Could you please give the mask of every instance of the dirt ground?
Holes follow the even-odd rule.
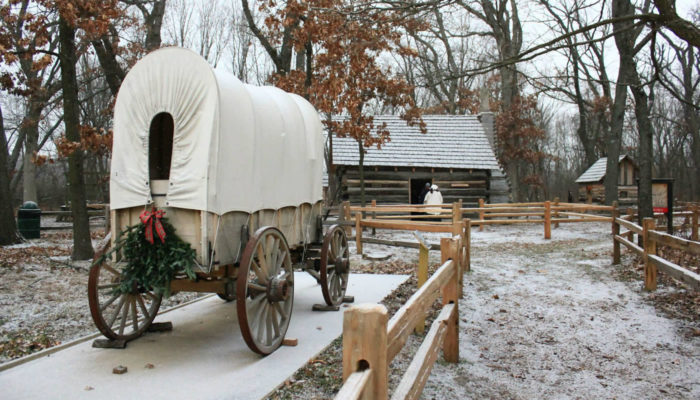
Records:
[[[665,278],[660,280],[659,290],[652,294],[642,291],[642,279],[637,260],[626,254],[620,266],[611,266],[611,242],[609,224],[569,225],[553,230],[553,240],[543,240],[542,226],[490,227],[484,232],[474,231],[472,239],[472,271],[465,276],[464,299],[460,301],[460,362],[456,365],[437,360],[423,394],[422,399],[476,399],[487,398],[510,399],[549,398],[652,399],[659,398],[700,399],[700,298]],[[338,340],[303,368],[270,398],[275,399],[330,399],[340,386],[342,350]],[[365,245],[365,252],[389,252],[395,255],[385,263],[367,262],[354,255],[355,270],[396,273],[411,273],[417,261],[416,250]],[[390,373],[390,390],[396,386],[422,338],[416,336],[411,339],[404,350],[392,363]],[[412,279],[384,301],[391,313],[413,293],[415,283]],[[410,241],[413,234],[409,233],[378,233],[378,237]],[[430,242],[438,242],[439,234],[425,234]],[[431,262],[437,266],[439,253],[431,252]]]
[[[651,398],[700,399],[700,296],[675,285],[670,279],[661,278],[657,293],[643,292],[639,262],[623,250],[623,264],[611,266],[611,241],[609,224],[567,225],[553,230],[553,240],[542,239],[542,226],[489,227],[485,232],[472,232],[472,271],[465,276],[464,298],[460,302],[460,362],[455,365],[438,360],[424,391],[423,399],[484,398],[610,398],[625,399]],[[70,233],[64,232],[42,234],[42,239],[19,245],[0,248],[0,363],[95,331],[87,306],[87,262],[69,262]],[[331,399],[342,383],[341,338],[296,373],[270,399]],[[364,260],[358,255],[352,255],[352,271],[368,273],[414,273],[418,250],[365,244],[365,253],[392,253],[390,260],[378,262]],[[414,335],[391,365],[390,389],[395,387],[423,338]],[[416,291],[413,277],[383,301],[392,314]],[[378,238],[415,241],[411,232],[391,233],[379,231]],[[181,294],[171,297],[166,307],[191,299]],[[439,252],[431,251],[431,268],[439,266]],[[438,243],[440,234],[424,234],[429,243]],[[686,260],[690,267],[700,268],[696,259]],[[92,239],[98,240],[102,233],[97,231]]]

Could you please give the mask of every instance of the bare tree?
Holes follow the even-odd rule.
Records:
[[[286,19],[279,32],[275,29],[264,29],[259,26],[252,13],[248,0],[241,0],[244,15],[248,24],[250,30],[259,41],[271,59],[275,67],[275,73],[283,76],[289,73],[292,68],[292,60],[294,53],[294,32],[299,28],[303,16],[293,11],[286,15]],[[284,10],[288,7],[286,4],[276,5],[279,10]],[[271,4],[263,4],[272,9]],[[279,43],[278,47],[275,47],[275,43]],[[311,57],[310,53],[307,57]]]
[[[479,62],[484,62],[478,58],[477,45],[473,42],[473,38],[481,38],[482,32],[472,32],[468,23],[464,11],[454,7],[441,7],[436,6],[419,16],[428,25],[427,29],[421,30],[408,29],[407,32],[415,44],[416,54],[400,54],[403,72],[409,82],[418,87],[414,95],[415,101],[429,112],[456,114],[476,111],[478,93],[474,88],[476,83],[474,77],[467,76],[451,79],[452,76],[459,76],[464,71],[472,68]],[[422,95],[422,100],[417,98]],[[446,13],[449,17],[445,18]]]
[[[653,48],[651,54],[656,76],[661,84],[679,104],[681,112],[678,118],[681,132],[685,132],[691,149],[690,156],[690,166],[694,172],[694,177],[700,177],[700,108],[697,104],[700,104],[700,49],[694,47],[688,43],[678,43],[661,31],[661,35],[669,49],[670,60],[662,64],[664,56],[664,49],[660,48],[660,56],[656,56],[657,48]],[[692,178],[689,183],[694,197],[700,200],[700,181]],[[700,14],[696,13],[698,19],[700,19]]]
[[[625,83],[629,88],[635,100],[634,108],[639,138],[639,147],[638,164],[640,169],[639,176],[638,206],[640,222],[643,217],[653,216],[651,194],[653,129],[649,116],[650,112],[648,97],[638,72],[635,55],[646,42],[644,39],[640,44],[635,43],[641,31],[641,27],[635,27],[632,22],[614,22],[613,27],[615,35],[615,41],[620,57],[620,76],[618,80],[618,86]],[[606,174],[606,201],[611,201],[613,196],[608,200],[608,192],[614,184],[614,199],[617,199],[617,174],[611,174],[610,167],[613,162],[617,165],[618,161],[617,154],[608,153],[608,170]],[[619,18],[636,14],[636,10],[629,0],[614,0],[612,6],[612,15]],[[649,1],[646,1],[644,13],[649,6]]]
[[[474,0],[457,2],[470,13],[485,23],[489,28],[488,35],[494,39],[497,45],[500,80],[500,111],[511,110],[514,103],[519,102],[517,99],[520,94],[518,79],[518,72],[515,64],[502,62],[517,57],[521,50],[523,37],[522,27],[518,11],[518,7],[515,0]],[[501,149],[506,148],[515,148],[520,147],[517,136],[512,132],[499,132],[498,148],[499,158],[509,178],[511,191],[515,200],[521,200],[526,193],[521,187],[525,177],[523,171],[523,162],[503,156]]]

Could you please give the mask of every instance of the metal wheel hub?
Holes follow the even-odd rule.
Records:
[[[286,300],[289,294],[289,284],[286,279],[274,278],[269,281],[267,288],[267,296],[270,303],[274,302],[278,302]]]

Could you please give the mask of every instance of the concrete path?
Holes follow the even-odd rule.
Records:
[[[323,303],[320,286],[307,273],[296,273],[294,309],[287,337],[299,339],[297,347],[282,347],[272,354],[263,358],[250,351],[244,343],[237,321],[235,302],[226,303],[215,296],[157,317],[156,321],[173,321],[173,332],[148,334],[132,342],[123,350],[92,348],[89,341],[20,365],[0,373],[0,399],[20,399],[259,399],[265,396],[342,333],[342,306],[339,312],[311,312],[313,303]],[[355,304],[379,301],[405,280],[407,276],[353,274],[350,278],[347,294],[355,296]],[[128,368],[128,373],[121,375],[112,374],[112,368],[121,364]],[[149,363],[155,366],[151,369],[144,367]]]

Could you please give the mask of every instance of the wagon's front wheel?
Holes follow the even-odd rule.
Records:
[[[347,287],[349,275],[349,250],[347,237],[343,228],[337,225],[333,225],[329,229],[325,236],[321,250],[320,269],[320,282],[324,299],[327,304],[331,306],[336,306],[341,304],[345,295]]]
[[[236,292],[237,312],[242,336],[250,349],[262,355],[270,354],[280,346],[288,328],[292,312],[294,288],[294,277],[290,253],[286,240],[281,232],[272,226],[259,228],[248,242],[243,253],[238,271]]]
[[[136,287],[126,293],[119,291],[122,276],[120,262],[114,263],[110,260],[106,260],[101,263],[93,265],[90,270],[88,285],[88,297],[90,311],[95,324],[102,334],[111,340],[123,340],[128,341],[141,336],[151,324],[157,313],[163,296],[145,288]]]

